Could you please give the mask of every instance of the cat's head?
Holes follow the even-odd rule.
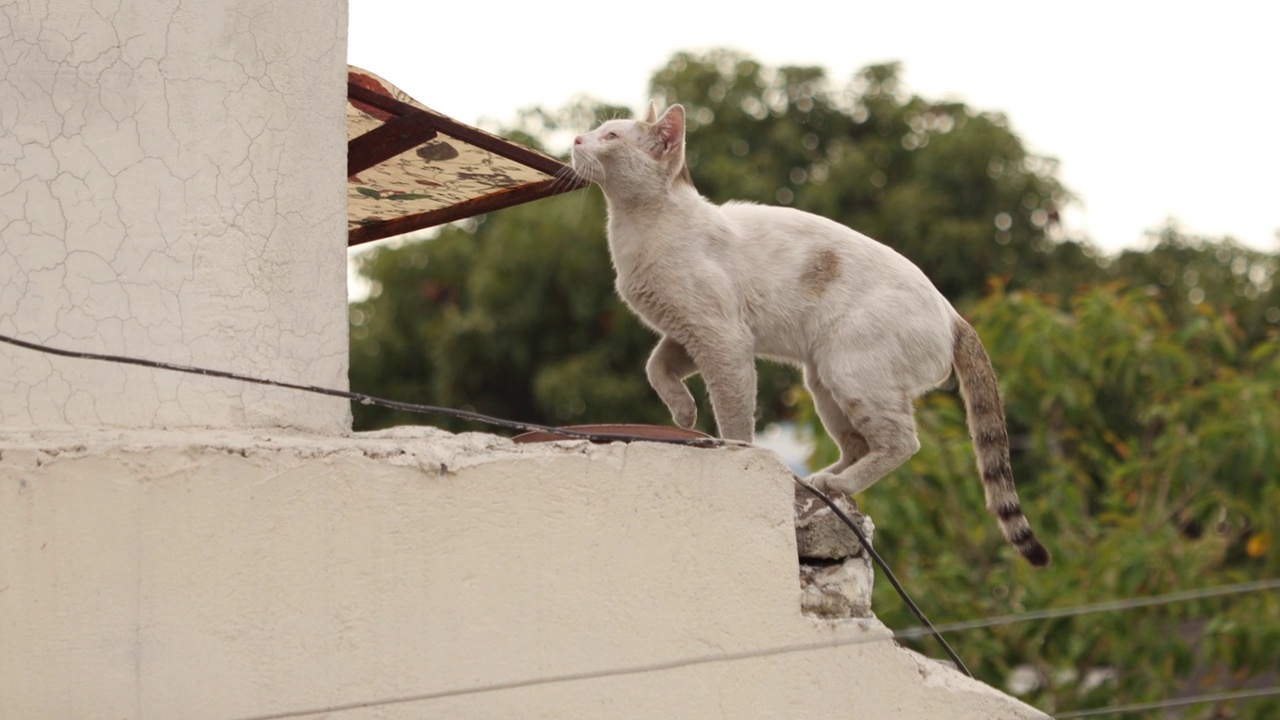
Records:
[[[624,190],[628,187],[652,187],[657,182],[668,188],[678,178],[688,179],[688,172],[685,168],[685,112],[681,105],[672,105],[658,118],[652,102],[643,120],[610,120],[591,131],[576,138],[572,149],[573,167],[580,176],[601,185],[607,192],[611,189]]]

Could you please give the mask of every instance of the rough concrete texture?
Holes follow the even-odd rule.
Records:
[[[806,614],[823,618],[863,618],[872,617],[872,598],[874,570],[869,556],[860,556],[837,561],[818,563],[801,559],[799,569],[801,592],[801,608]]]
[[[860,618],[873,617],[871,608],[874,573],[871,558],[856,535],[827,505],[806,489],[797,486],[795,490],[795,518],[802,610],[809,615],[825,618]],[[873,541],[874,525],[870,518],[858,512],[856,504],[846,496],[836,496],[831,499],[857,526],[868,541]]]
[[[348,350],[345,284],[345,63],[346,3],[342,0],[251,2],[247,0],[67,0],[32,2],[0,2],[0,333],[75,350],[135,356],[345,389]],[[159,371],[53,358],[0,344],[0,428],[115,426],[295,427],[330,433],[349,429],[349,408],[340,400]]]
[[[806,617],[799,608],[791,474],[774,454],[754,449],[702,450],[650,444],[596,446],[576,441],[524,447],[487,435],[408,429],[344,439],[224,429],[186,432],[128,431],[0,433],[0,718],[248,718],[274,714],[334,718],[826,718],[986,720],[1047,717],[1015,700],[891,642],[889,630],[873,619],[834,621]]]
[[[865,554],[860,540],[828,506],[806,489],[796,486],[795,493],[796,531],[799,556],[803,559],[836,560],[861,556]],[[873,538],[874,526],[870,518],[859,513],[856,504],[846,496],[833,496],[832,501],[855,522],[868,540]]]

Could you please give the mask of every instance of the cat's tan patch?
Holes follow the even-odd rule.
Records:
[[[841,258],[834,250],[827,248],[818,251],[811,256],[805,266],[800,278],[803,292],[814,299],[821,297],[827,289],[841,274]]]

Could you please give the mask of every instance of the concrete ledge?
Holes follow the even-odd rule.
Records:
[[[244,718],[269,716],[346,718],[703,717],[1041,718],[1041,713],[886,640],[890,632],[875,619],[824,621],[801,615],[791,479],[781,460],[763,450],[701,450],[651,444],[597,446],[577,441],[522,447],[492,436],[416,428],[345,438],[228,430],[4,434],[0,442],[0,718]]]

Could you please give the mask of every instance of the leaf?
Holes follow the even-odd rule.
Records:
[[[1271,537],[1270,532],[1263,532],[1252,535],[1246,543],[1246,552],[1250,558],[1259,558],[1265,555],[1270,547]]]

